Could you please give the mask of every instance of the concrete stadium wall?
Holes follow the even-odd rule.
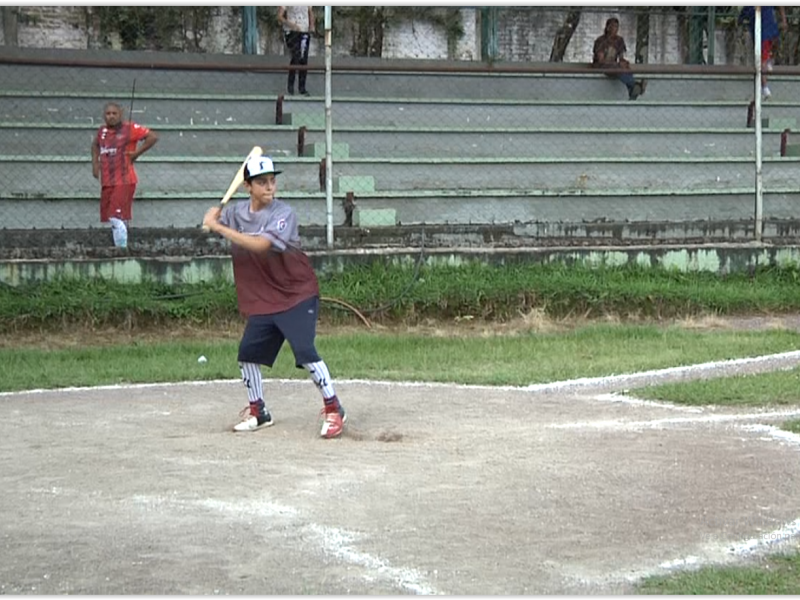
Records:
[[[99,47],[98,24],[89,7],[73,6],[18,6],[18,46],[26,48],[90,49]],[[474,8],[462,8],[461,15],[464,34],[457,42],[454,54],[449,56],[446,34],[442,28],[425,21],[408,21],[391,25],[385,33],[382,58],[393,58],[481,60],[480,11]],[[556,31],[563,26],[566,10],[562,7],[500,7],[498,27],[498,50],[504,60],[543,62],[548,60]],[[581,18],[565,55],[565,62],[590,62],[594,38],[602,33],[606,18],[617,15],[621,22],[620,32],[627,41],[630,56],[635,51],[636,19],[629,8],[610,7],[584,7]],[[650,42],[647,52],[647,62],[655,64],[680,64],[683,37],[677,15],[651,15],[649,26]],[[216,6],[208,30],[201,42],[202,52],[236,54],[241,52],[241,19],[238,7]],[[720,28],[716,33],[714,65],[750,63],[752,56],[745,33],[733,38]],[[259,30],[259,54],[284,54],[285,50],[280,32],[267,29],[262,23]],[[351,27],[338,30],[333,49],[334,56],[349,56],[353,38]],[[321,56],[324,49],[317,39],[311,41],[310,56]],[[112,35],[110,41],[113,49],[122,48],[118,36]],[[7,43],[0,26],[0,45]]]
[[[776,247],[745,245],[705,245],[699,246],[550,248],[494,249],[432,249],[421,253],[419,249],[387,249],[323,252],[308,252],[318,274],[338,272],[352,265],[378,263],[412,267],[422,256],[425,264],[458,267],[473,263],[493,265],[560,263],[593,267],[636,265],[647,268],[675,269],[683,272],[702,271],[721,274],[751,271],[757,267],[771,265],[800,266],[800,246]],[[194,284],[216,280],[232,281],[232,265],[228,256],[184,257],[123,257],[114,258],[63,260],[0,260],[0,282],[10,286],[48,281],[60,278],[103,279],[132,284],[143,282],[157,282],[165,284]]]

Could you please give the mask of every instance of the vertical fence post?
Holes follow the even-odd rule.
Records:
[[[16,47],[18,44],[18,13],[19,7],[8,6],[0,8],[0,12],[2,13],[4,40],[4,45],[8,47]]]
[[[497,8],[493,6],[491,7],[483,7],[480,9],[481,21],[481,60],[491,62],[497,59],[499,52],[498,47]]]
[[[762,73],[761,64],[761,39],[762,35],[761,6],[755,6],[754,40],[755,80],[754,84],[755,94],[755,113],[754,118],[756,166],[755,181],[755,241],[760,242],[762,238],[763,228],[763,184],[762,161],[762,126],[761,77]]]
[[[334,249],[333,205],[332,151],[333,142],[332,137],[331,83],[331,28],[332,6],[325,6],[325,117],[326,139],[326,172],[325,177],[326,199],[327,233],[327,245],[329,249]]]
[[[703,64],[704,60],[703,55],[703,29],[707,21],[707,17],[703,13],[708,9],[704,7],[690,6],[687,11],[688,15],[689,61],[688,59],[689,64]]]
[[[710,65],[715,65],[715,47],[716,23],[715,6],[707,6],[707,24],[707,64]]]
[[[258,54],[258,33],[256,7],[252,6],[250,7],[241,7],[242,21],[242,42],[243,54],[252,55]]]

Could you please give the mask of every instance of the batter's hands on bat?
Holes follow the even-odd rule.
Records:
[[[206,213],[203,220],[203,226],[207,228],[212,231],[214,231],[216,226],[219,222],[222,210],[222,206],[214,206],[209,209]]]

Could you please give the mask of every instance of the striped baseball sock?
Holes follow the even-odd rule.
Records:
[[[308,363],[303,365],[309,372],[313,381],[322,394],[326,409],[339,410],[339,402],[334,389],[327,366],[323,360],[312,363]]]
[[[262,373],[260,365],[254,363],[240,362],[239,365],[241,371],[243,383],[247,389],[250,404],[261,402],[263,405]]]

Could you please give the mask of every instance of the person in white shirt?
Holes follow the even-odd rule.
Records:
[[[310,36],[315,30],[313,6],[278,6],[278,21],[283,26],[285,43],[291,54],[290,65],[306,66],[308,62]],[[288,75],[288,83],[287,90],[290,95],[294,95],[296,74],[300,71],[297,77],[299,94],[306,96],[310,95],[306,88],[307,69],[290,69]]]

